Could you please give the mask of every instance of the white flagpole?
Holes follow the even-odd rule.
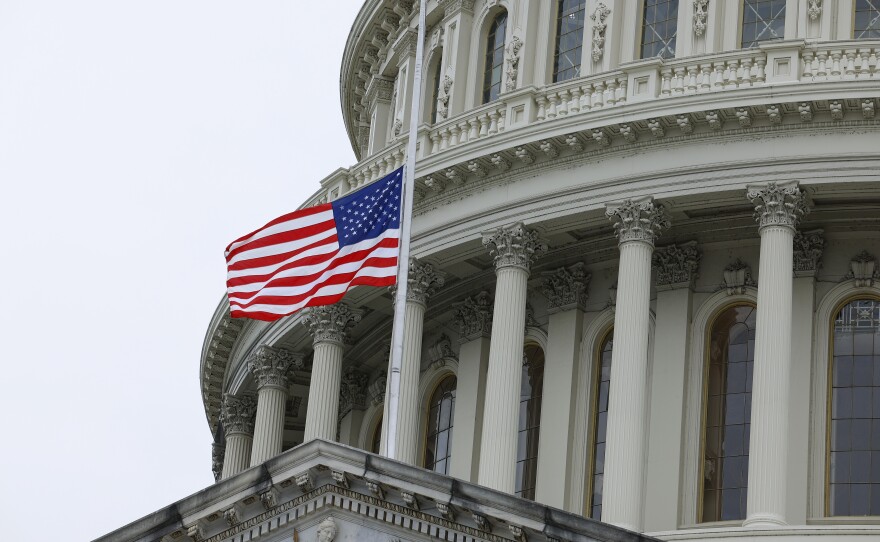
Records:
[[[404,174],[403,206],[401,221],[401,231],[396,294],[394,310],[390,367],[390,380],[387,399],[388,403],[387,429],[385,433],[386,441],[384,445],[386,457],[397,459],[397,440],[400,384],[400,375],[403,353],[403,338],[408,281],[409,260],[417,135],[417,128],[420,120],[422,80],[422,61],[425,38],[426,14],[426,0],[420,0],[416,55],[414,69],[409,133]]]

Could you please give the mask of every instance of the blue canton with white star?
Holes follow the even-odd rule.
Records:
[[[331,203],[337,230],[338,244],[342,247],[377,237],[387,230],[400,228],[400,212],[402,204],[402,177],[403,167],[394,171],[382,179],[362,188],[351,194],[338,199]]]

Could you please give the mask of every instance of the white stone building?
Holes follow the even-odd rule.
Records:
[[[438,472],[438,476],[323,441],[380,452],[392,306],[389,291],[357,287],[341,304],[298,314],[271,324],[230,319],[224,299],[209,325],[201,359],[202,393],[214,443],[214,469],[220,484],[108,536],[106,540],[282,540],[300,523],[312,540],[330,509],[346,539],[368,539],[380,532],[411,540],[455,537],[412,526],[418,508],[467,540],[621,540],[634,534],[576,517],[583,516],[665,540],[782,539],[875,540],[880,536],[880,268],[873,257],[880,249],[880,0],[430,0],[423,87],[413,85],[418,1],[367,0],[353,24],[342,63],[340,92],[346,128],[360,162],[328,176],[305,206],[330,201],[382,177],[403,163],[413,91],[422,96],[411,272],[397,448],[403,462]],[[307,499],[315,479],[363,496],[371,491],[379,509],[412,511],[402,523],[356,514],[348,504],[317,505],[272,526],[284,483],[287,499]],[[550,512],[565,518],[566,529],[553,532]]]

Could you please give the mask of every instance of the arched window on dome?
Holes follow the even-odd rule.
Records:
[[[833,323],[830,389],[829,432],[828,438],[830,452],[827,458],[828,486],[826,513],[831,516],[849,516],[880,515],[880,299],[860,298],[846,303],[837,314]]]
[[[515,494],[524,498],[534,500],[537,475],[538,451],[544,371],[544,353],[540,346],[533,344],[527,344],[524,350],[522,374],[519,416]]]
[[[592,429],[592,448],[590,456],[590,466],[588,479],[587,506],[588,516],[600,521],[602,509],[603,481],[606,437],[607,433],[607,419],[613,344],[613,329],[608,331],[600,343],[595,364],[597,369],[594,381],[594,387],[592,396],[595,400],[592,411],[594,413]]]
[[[743,0],[741,47],[746,48],[757,47],[761,42],[784,39],[786,8],[786,0]]]
[[[501,92],[503,79],[504,50],[506,37],[507,11],[501,11],[495,17],[491,23],[486,41],[484,68],[484,77],[482,91],[482,103],[488,103],[497,99]]]
[[[454,375],[448,375],[436,387],[428,403],[428,418],[425,451],[424,467],[443,474],[449,474],[449,462],[451,458],[451,443],[457,379]]]
[[[641,58],[645,59],[658,57],[665,58],[673,58],[675,55],[679,0],[644,0],[641,45]]]
[[[854,39],[880,39],[880,0],[856,0],[855,4],[854,25],[854,30],[853,35]]]
[[[438,102],[440,97],[440,93],[442,74],[442,49],[438,49],[433,55],[431,72],[432,76],[431,83],[432,87],[430,110],[430,123],[434,125],[437,121],[438,115]]]
[[[558,6],[556,36],[556,44],[554,58],[553,82],[560,82],[580,76],[586,0],[558,0]]]
[[[381,439],[383,424],[383,419],[384,418],[380,417],[376,424],[373,430],[372,436],[370,440],[370,451],[375,454],[379,454],[381,449]]]
[[[746,517],[747,492],[752,383],[756,321],[756,307],[750,304],[740,304],[723,309],[715,318],[709,331],[706,367],[705,410],[703,442],[701,522],[741,520]]]

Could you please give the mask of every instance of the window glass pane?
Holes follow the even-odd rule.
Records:
[[[589,478],[592,489],[590,493],[587,508],[592,519],[601,520],[604,464],[607,422],[608,399],[610,387],[610,374],[613,346],[613,330],[608,332],[601,344],[597,361],[599,365],[594,389],[594,408],[593,445]]]
[[[425,448],[425,468],[433,470],[448,475],[448,467],[451,456],[451,444],[456,387],[457,383],[456,377],[450,375],[441,381],[431,397],[428,407],[428,423]]]
[[[831,410],[829,464],[829,513],[833,516],[856,516],[874,514],[873,510],[880,510],[880,492],[873,491],[871,484],[880,479],[880,381],[877,377],[880,367],[876,362],[880,356],[880,345],[875,338],[880,330],[880,301],[868,299],[853,300],[843,307],[834,320],[833,349],[831,359],[830,406]]]
[[[671,58],[675,56],[676,37],[677,33],[678,0],[645,0],[644,4],[641,45],[641,58],[648,58],[658,57],[665,58]]]
[[[500,93],[501,87],[507,16],[507,12],[503,11],[495,17],[490,27],[486,43],[483,89],[483,104],[496,100]]]
[[[556,45],[554,59],[553,81],[557,82],[579,77],[580,73],[580,62],[584,30],[585,0],[559,0],[557,18]]]
[[[752,305],[741,305],[725,309],[715,319],[710,330],[706,389],[707,395],[703,456],[702,522],[745,519],[746,505],[751,408],[751,385],[756,311]]]
[[[854,34],[853,35],[855,39],[876,39],[880,38],[880,0],[855,0]]]
[[[754,47],[765,41],[784,39],[785,15],[786,0],[743,0],[742,36],[741,47],[746,48]]]
[[[544,365],[544,352],[538,345],[527,345],[524,350],[521,386],[519,428],[517,454],[517,471],[518,475],[515,488],[515,494],[521,497],[534,500],[537,474],[537,463],[543,383]]]

